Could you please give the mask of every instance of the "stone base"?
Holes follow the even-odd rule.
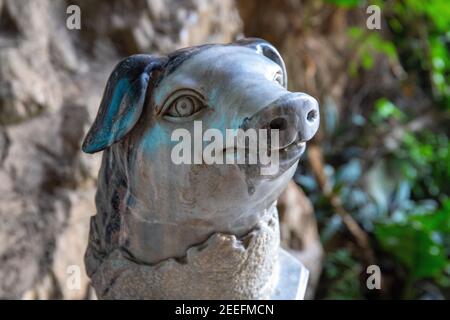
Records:
[[[304,297],[308,275],[308,271],[293,257],[285,251],[280,249],[278,215],[274,206],[268,214],[252,231],[242,238],[238,238],[233,235],[217,233],[201,244],[190,248],[184,257],[168,259],[153,265],[143,264],[133,260],[126,252],[118,248],[102,258],[91,242],[85,258],[88,273],[99,299],[300,299]]]

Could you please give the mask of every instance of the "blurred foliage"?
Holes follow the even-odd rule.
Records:
[[[317,298],[363,299],[368,297],[385,298],[450,298],[450,182],[450,155],[448,138],[450,102],[450,2],[443,0],[422,1],[418,0],[386,1],[328,0],[327,2],[349,12],[364,11],[369,4],[381,6],[382,30],[368,30],[365,25],[348,25],[348,38],[354,49],[347,73],[356,81],[367,81],[367,75],[375,69],[381,58],[397,71],[400,86],[396,96],[374,89],[369,108],[345,114],[346,121],[338,121],[339,113],[333,103],[326,100],[323,107],[326,138],[322,147],[326,161],[325,174],[334,193],[339,195],[344,207],[368,234],[379,265],[383,274],[383,283],[381,292],[370,291],[365,286],[365,265],[360,253],[329,200],[324,196],[312,175],[296,175],[296,180],[306,191],[314,203],[321,230],[321,237],[327,252]],[[405,93],[411,91],[411,86],[426,99],[416,99]]]
[[[449,281],[450,263],[448,259],[450,244],[450,200],[446,200],[442,209],[434,212],[418,214],[405,215],[403,221],[393,221],[393,218],[376,225],[375,231],[375,235],[382,249],[393,256],[397,260],[406,268],[407,278],[410,283],[423,278],[432,278],[445,288],[450,285]]]
[[[361,296],[361,291],[359,278],[354,276],[361,272],[361,265],[358,264],[351,255],[348,250],[342,249],[338,249],[327,257],[324,267],[326,277],[330,280],[328,284],[329,292],[326,299],[340,299],[344,300],[351,299],[359,299]]]
[[[374,52],[385,54],[391,61],[397,61],[397,56],[396,49],[393,43],[390,42],[383,39],[379,33],[368,33],[363,29],[359,27],[350,27],[348,31],[349,36],[354,41],[356,48],[356,55],[354,60],[350,65],[349,73],[353,76],[356,76],[360,66],[367,70],[373,68],[375,61]]]
[[[384,6],[389,12],[388,23],[393,32],[398,51],[404,56],[404,65],[407,70],[419,69],[425,75],[423,86],[429,90],[432,97],[445,108],[450,109],[450,84],[448,80],[450,76],[450,53],[449,49],[450,41],[450,7],[447,0],[434,0],[430,1],[410,0],[400,1],[387,2]]]
[[[375,108],[371,118],[372,122],[376,125],[380,125],[384,120],[391,118],[397,120],[401,120],[405,118],[405,114],[396,106],[390,101],[384,98],[381,98],[376,101],[374,106]]]
[[[411,134],[406,134],[403,140],[403,143],[395,155],[404,177],[408,180],[413,189],[414,196],[417,198],[433,197],[443,202],[450,193],[450,186],[449,182],[450,174],[450,153],[448,137],[443,134],[428,132],[424,132],[415,135]]]
[[[337,6],[342,7],[349,8],[354,7],[360,4],[361,2],[361,0],[327,0],[328,3],[331,3]]]

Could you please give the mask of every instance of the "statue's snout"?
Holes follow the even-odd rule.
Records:
[[[318,101],[307,94],[301,93],[294,93],[288,92],[262,109],[246,121],[243,126],[244,130],[251,128],[272,130],[275,129],[279,130],[279,148],[283,148],[295,142],[306,142],[313,138],[318,129],[320,120]]]

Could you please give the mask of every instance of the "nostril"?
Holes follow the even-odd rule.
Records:
[[[312,122],[315,120],[316,120],[317,116],[317,110],[312,110],[308,112],[307,117],[307,121]]]
[[[279,117],[281,118],[277,118],[271,121],[269,125],[269,128],[273,130],[277,129],[280,131],[287,129],[287,120],[283,118]]]

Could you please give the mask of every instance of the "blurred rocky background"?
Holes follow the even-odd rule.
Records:
[[[281,52],[287,64],[290,90],[303,91],[319,99],[322,109],[321,131],[301,161],[297,175],[279,201],[282,243],[312,271],[307,298],[445,298],[449,292],[450,204],[449,200],[450,156],[448,152],[450,43],[450,9],[445,0],[432,0],[427,5],[417,0],[373,2],[381,8],[381,30],[368,30],[366,23],[368,2],[357,0],[312,1],[290,0],[172,0],[100,1],[0,0],[0,298],[53,299],[95,299],[84,270],[83,257],[87,241],[89,216],[95,214],[95,185],[101,155],[83,155],[79,144],[95,115],[109,74],[119,59],[135,53],[167,53],[179,48],[209,42],[228,42],[243,36],[261,37],[273,43]],[[382,272],[382,290],[368,290],[366,266],[377,264]],[[81,30],[69,30],[66,26],[68,5],[77,5],[81,10]]]

